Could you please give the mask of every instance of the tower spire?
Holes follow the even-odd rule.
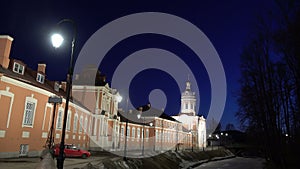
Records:
[[[188,79],[186,83],[186,89],[187,91],[191,90],[191,87],[189,86],[191,86],[189,77],[189,73],[188,75]]]

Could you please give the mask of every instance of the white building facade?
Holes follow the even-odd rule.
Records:
[[[192,135],[193,147],[197,148],[201,148],[206,147],[206,121],[204,117],[202,116],[197,116],[196,111],[196,103],[197,99],[195,94],[196,93],[191,90],[191,84],[189,80],[186,82],[186,86],[185,91],[182,92],[181,97],[181,112],[176,116],[172,116],[173,118],[182,123],[183,127],[185,127]]]

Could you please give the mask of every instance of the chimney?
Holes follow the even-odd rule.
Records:
[[[68,84],[64,81],[62,82],[61,83],[61,89],[66,92],[66,84]]]
[[[44,74],[45,75],[46,64],[38,64],[38,72],[40,72]]]
[[[9,58],[11,47],[11,43],[12,45],[13,38],[7,35],[0,35],[0,64],[3,68],[7,69],[8,68],[10,59]]]

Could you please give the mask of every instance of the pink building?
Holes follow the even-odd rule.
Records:
[[[13,40],[10,36],[0,35],[0,111],[1,115],[0,122],[0,158],[4,158],[26,156],[38,156],[47,143],[52,120],[52,116],[55,111],[54,124],[54,143],[60,143],[64,116],[66,82],[61,82],[49,81],[46,77],[46,69],[47,65],[44,63],[38,64],[37,70],[33,70],[20,60],[10,58],[10,51]],[[119,94],[116,89],[110,88],[108,83],[105,82],[105,76],[99,73],[97,76],[97,84],[93,86],[84,85],[85,73],[88,73],[88,69],[80,75],[75,75],[75,85],[72,86],[72,97],[70,101],[67,117],[65,143],[70,144],[74,144],[81,148],[91,150],[100,150],[104,149],[121,153],[124,149],[125,145],[125,120],[118,111],[119,110],[118,103]],[[183,127],[182,123],[164,114],[158,114],[155,116],[144,117],[146,123],[132,121],[128,123],[127,132],[127,151],[139,151],[144,150],[148,152],[159,152],[171,149],[183,149],[190,148],[193,143],[192,135],[188,130]],[[55,110],[53,103],[48,103],[48,99],[53,96],[57,96],[62,98],[62,104],[57,105]]]

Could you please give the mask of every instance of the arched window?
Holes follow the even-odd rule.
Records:
[[[63,113],[63,109],[61,106],[58,111],[57,119],[56,128],[57,129],[62,129],[62,123]]]
[[[76,133],[77,131],[78,118],[78,114],[76,113],[74,117],[73,128],[73,132]]]
[[[69,132],[70,131],[71,125],[71,113],[73,113],[69,110],[68,109],[67,120],[67,124],[66,128]]]

